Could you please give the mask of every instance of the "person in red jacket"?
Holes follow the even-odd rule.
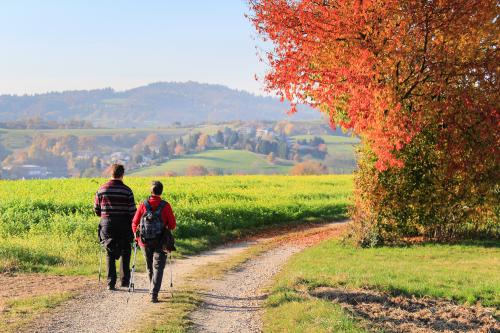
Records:
[[[142,243],[140,237],[135,238],[140,247],[145,257],[150,283],[150,287],[151,301],[155,303],[158,302],[158,294],[160,290],[166,261],[166,255],[161,246],[153,247],[149,247]],[[153,212],[159,207],[161,202],[163,201],[161,197],[163,190],[163,184],[158,181],[153,181],[151,188],[151,195],[147,201],[151,207]],[[176,220],[171,205],[166,201],[161,213],[161,219],[167,229],[173,230],[176,226]],[[137,210],[132,222],[132,230],[136,236],[139,228],[141,218],[147,211],[143,201]]]

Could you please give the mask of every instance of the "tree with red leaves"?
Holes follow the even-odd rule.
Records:
[[[398,187],[398,191],[412,191],[420,180],[414,178],[408,165],[419,172],[429,172],[433,188],[455,197],[448,205],[444,199],[436,201],[449,208],[437,225],[447,224],[451,214],[461,216],[456,224],[486,216],[491,219],[492,204],[486,198],[493,199],[498,196],[500,131],[498,67],[499,62],[498,45],[500,4],[494,0],[250,0],[251,19],[259,34],[273,45],[264,58],[269,62],[269,70],[265,78],[267,89],[296,104],[306,103],[327,114],[333,126],[339,125],[351,130],[362,138],[365,147],[357,183],[357,209],[369,209],[370,226],[402,223],[396,211],[386,216],[380,203],[397,192],[387,180],[396,174],[409,177],[412,181]],[[436,238],[452,238],[448,234],[450,226],[443,231],[416,227],[405,233],[423,233]],[[358,181],[368,173],[374,177],[370,187],[384,187],[387,197],[371,196],[368,184]],[[405,214],[406,223],[429,224],[430,213],[423,221],[421,213]],[[461,193],[474,192],[470,200],[461,200]],[[423,162],[430,157],[432,166]],[[402,205],[395,205],[393,209],[399,210]],[[468,213],[454,213],[457,209]],[[433,205],[424,200],[422,204]]]

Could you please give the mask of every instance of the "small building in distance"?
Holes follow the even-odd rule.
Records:
[[[119,151],[115,152],[113,152],[109,157],[109,161],[112,163],[125,163],[129,161],[130,160],[130,156],[127,154],[123,152]]]
[[[40,166],[36,165],[29,165],[15,165],[3,168],[3,176],[8,179],[45,179],[49,177],[49,173],[47,167]]]
[[[268,136],[272,136],[274,137],[276,135],[273,129],[271,128],[260,128],[256,130],[256,137]]]

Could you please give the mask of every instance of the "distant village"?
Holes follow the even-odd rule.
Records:
[[[327,134],[331,129],[327,126],[298,124],[285,121],[271,123],[260,122],[220,124],[217,130],[205,130],[209,126],[214,129],[214,125],[200,125],[195,128],[187,129],[185,134],[174,136],[152,130],[147,133],[133,133],[98,136],[67,135],[59,136],[40,134],[34,135],[30,145],[23,149],[12,152],[3,159],[0,177],[4,179],[35,179],[81,177],[98,177],[107,175],[107,168],[114,163],[124,163],[128,171],[159,164],[189,154],[193,154],[208,150],[219,149],[245,150],[266,156],[269,161],[282,160],[290,160],[298,163],[305,159],[323,159],[327,153],[327,147],[323,139],[319,136],[306,140],[297,140],[292,136],[300,134]]]

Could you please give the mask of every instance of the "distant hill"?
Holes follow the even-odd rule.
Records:
[[[177,122],[184,124],[193,124],[205,122],[218,122],[238,120],[244,121],[259,120],[272,120],[291,119],[285,115],[289,106],[275,98],[258,96],[242,91],[231,89],[226,86],[193,82],[178,83],[174,82],[160,82],[124,91],[115,91],[111,88],[95,90],[57,92],[42,94],[17,96],[7,95],[0,95],[0,121],[9,121],[35,117],[62,122],[73,119],[91,121],[95,126],[112,127],[148,127],[167,126]],[[320,119],[319,113],[310,109],[305,108],[290,118],[294,120],[313,120]]]

